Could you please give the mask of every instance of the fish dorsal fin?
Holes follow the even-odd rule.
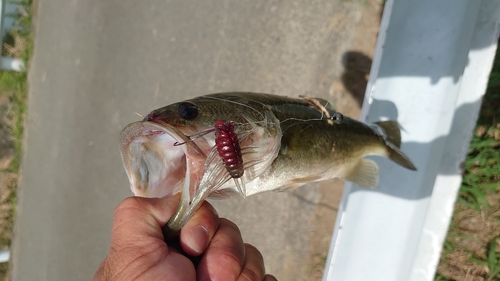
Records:
[[[399,124],[395,121],[384,121],[380,122],[376,122],[375,124],[376,124],[382,129],[385,134],[384,136],[388,142],[392,143],[392,144],[398,148],[400,148],[401,144],[401,136]]]
[[[395,162],[411,170],[417,170],[413,163],[399,150],[401,146],[401,135],[399,125],[396,121],[384,121],[382,122],[378,122],[374,123],[384,132],[381,132],[384,139],[386,143],[386,146],[388,150],[388,157]]]
[[[377,164],[373,161],[368,159],[361,159],[349,175],[346,176],[346,180],[350,181],[356,184],[361,187],[366,188],[374,188],[378,183],[378,168]]]

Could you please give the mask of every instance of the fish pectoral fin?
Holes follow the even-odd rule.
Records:
[[[320,180],[323,177],[320,175],[309,175],[311,176],[306,176],[298,178],[293,179],[292,182],[298,184],[304,184]]]
[[[304,184],[302,183],[303,184],[298,183],[290,182],[285,185],[277,189],[276,189],[272,191],[278,192],[282,192],[290,190],[300,186]]]
[[[312,175],[310,176],[306,176],[298,178],[296,178],[288,182],[288,183],[277,190],[275,191],[285,191],[290,190],[297,187],[304,185],[308,183],[314,182],[322,179],[323,178],[319,175]]]
[[[346,180],[350,181],[363,188],[374,188],[378,183],[378,168],[377,164],[373,161],[368,159],[361,159],[358,163],[354,168],[350,174],[345,177]]]
[[[220,190],[217,190],[211,193],[208,197],[211,199],[219,200],[226,199],[233,196],[237,195],[241,195],[239,193],[232,189],[224,189]]]
[[[244,181],[240,178],[233,178],[234,181],[237,188],[239,194],[244,198],[246,198],[246,189]]]

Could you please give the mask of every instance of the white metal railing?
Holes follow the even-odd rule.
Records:
[[[373,190],[364,190],[352,184],[347,184],[340,205],[323,279],[329,281],[338,280],[353,281],[370,280],[374,281],[433,280],[461,180],[461,164],[465,157],[486,87],[500,31],[500,0],[423,0],[419,1],[403,0],[388,0],[385,8],[370,77],[366,92],[362,115],[365,121],[372,122],[387,119],[397,119],[401,125],[403,141],[402,149],[416,165],[418,172],[407,171],[385,159],[375,159],[379,163],[381,176],[379,187]]]
[[[0,250],[0,263],[8,262],[10,258],[10,250]]]

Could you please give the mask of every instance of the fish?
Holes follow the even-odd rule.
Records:
[[[409,158],[400,150],[401,136],[399,124],[395,121],[384,121],[368,124],[354,120],[338,112],[324,99],[301,96],[297,98],[268,94],[244,92],[230,92],[205,95],[172,104],[152,111],[142,120],[127,125],[120,134],[120,151],[124,167],[130,182],[130,187],[135,196],[160,197],[181,193],[181,200],[174,215],[164,228],[165,237],[174,237],[206,198],[227,198],[235,194],[244,197],[267,191],[280,191],[292,189],[308,183],[335,178],[344,179],[364,188],[375,188],[378,183],[378,165],[364,156],[375,155],[386,157],[402,167],[412,170],[417,170]],[[234,154],[223,157],[224,149]],[[234,165],[228,167],[227,159]]]

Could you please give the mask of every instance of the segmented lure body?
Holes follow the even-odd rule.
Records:
[[[217,149],[219,155],[223,161],[227,170],[232,178],[239,178],[244,174],[242,154],[240,146],[237,135],[234,131],[234,126],[230,121],[221,120],[216,122],[215,129],[215,134],[216,138],[215,141]]]

